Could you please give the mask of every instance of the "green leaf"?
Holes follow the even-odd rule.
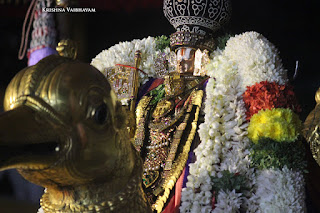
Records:
[[[284,142],[280,143],[271,139],[267,138],[262,138],[255,144],[252,143],[251,148],[252,150],[250,156],[254,166],[259,169],[278,168],[282,168],[286,165],[288,168],[297,169],[303,170],[304,172],[307,164],[305,157],[305,148],[301,142],[302,141],[290,142]]]
[[[231,173],[228,171],[226,170],[221,172],[222,176],[221,178],[216,177],[212,177],[213,187],[213,191],[217,192],[214,194],[217,196],[220,190],[224,190],[225,191],[229,190],[230,191],[234,190],[238,193],[242,192],[244,190],[248,190],[248,187],[247,189],[246,184],[247,180],[245,176],[237,174]]]
[[[170,38],[166,37],[168,36],[163,35],[161,36],[159,36],[155,38],[156,46],[156,50],[160,50],[161,51],[165,49],[167,47],[169,47],[170,43]]]

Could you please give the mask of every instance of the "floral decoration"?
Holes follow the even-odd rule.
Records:
[[[182,203],[180,209],[181,212],[200,212],[199,209],[203,212],[211,212],[213,204],[212,202],[213,192],[213,180],[222,176],[225,171],[245,177],[244,188],[249,189],[253,188],[254,176],[254,169],[250,168],[249,149],[248,151],[249,141],[247,137],[247,130],[248,125],[245,114],[246,111],[242,96],[243,92],[241,81],[236,64],[229,59],[222,50],[217,49],[212,55],[212,60],[207,69],[210,77],[206,89],[207,96],[205,102],[205,122],[200,125],[199,132],[201,142],[198,147],[194,150],[197,160],[192,164],[190,164],[190,174],[188,177],[187,187],[182,190]],[[239,209],[241,203],[249,203],[251,195],[250,190],[238,193],[234,190],[228,191],[220,190],[217,194],[214,212],[225,212],[231,209]],[[255,205],[253,201],[251,206]]]
[[[288,82],[287,73],[283,66],[282,62],[280,58],[279,53],[275,46],[262,35],[256,32],[247,32],[235,36],[230,38],[228,41],[224,51],[226,55],[231,61],[235,62],[237,67],[238,67],[239,75],[242,76],[242,84],[245,91],[247,86],[251,86],[258,82],[264,81],[273,82],[283,85]]]
[[[235,192],[239,193],[245,189],[247,190],[246,187],[246,177],[243,176],[237,173],[230,173],[227,169],[226,171],[222,171],[220,175],[216,177],[212,178],[213,186],[213,191],[216,196],[220,191],[221,190],[226,191],[230,190],[229,191],[235,190]]]
[[[166,48],[170,46],[170,38],[164,35],[160,36],[157,36],[155,39],[156,45],[156,49],[162,51],[166,49]]]
[[[301,109],[297,102],[293,89],[292,85],[280,85],[275,82],[262,81],[262,82],[254,84],[253,86],[248,86],[243,96],[247,111],[246,113],[247,117],[247,120],[250,120],[251,116],[263,109],[282,108],[288,108],[293,110],[294,112],[299,113],[301,112]]]
[[[259,199],[258,200],[260,212],[266,213],[285,212],[306,212],[305,197],[305,183],[302,171],[290,169],[289,170],[286,166],[281,169],[268,169],[259,171],[256,180],[256,195]]]
[[[305,198],[303,172],[304,162],[300,152],[295,152],[301,145],[297,140],[301,123],[293,112],[298,112],[299,108],[294,100],[292,87],[288,85],[287,72],[283,67],[278,51],[273,44],[260,34],[256,32],[248,32],[230,37],[227,42],[224,49],[217,49],[211,55],[211,60],[207,67],[209,79],[206,89],[206,95],[204,112],[205,120],[199,127],[199,134],[201,142],[194,152],[196,156],[196,161],[189,165],[190,173],[187,177],[186,188],[182,189],[180,212],[264,212],[305,212]],[[139,49],[143,55],[141,69],[145,71],[148,76],[155,76],[154,62],[158,54],[171,52],[167,46],[162,52],[156,48],[157,44],[154,38],[150,37],[144,39],[120,43],[100,53],[91,63],[101,70],[119,63],[134,66],[134,52]],[[234,179],[236,173],[241,179],[240,184],[230,184],[226,187],[219,185],[219,181],[225,178]],[[292,145],[292,158],[284,150],[286,145]],[[158,47],[166,43],[166,37],[160,37]],[[272,158],[268,163],[264,163],[269,153]],[[257,143],[251,143],[251,138]]]
[[[305,156],[306,151],[304,146],[301,141],[294,142],[297,144],[292,144],[292,142],[288,142],[280,143],[269,138],[262,138],[255,144],[251,144],[251,151],[250,156],[254,167],[260,170],[269,169],[273,169],[277,168],[280,169],[286,166],[290,169],[298,169],[306,173],[306,166],[307,164]]]
[[[91,65],[95,66],[99,70],[103,73],[106,68],[114,66],[117,64],[122,64],[131,66],[135,66],[134,56],[136,51],[139,50],[141,51],[141,64],[139,68],[147,74],[145,75],[141,72],[139,72],[140,76],[140,82],[144,82],[149,77],[155,77],[156,75],[154,65],[154,61],[156,57],[160,52],[160,50],[156,48],[157,44],[164,48],[161,52],[170,52],[170,47],[164,47],[164,43],[165,38],[163,37],[158,39],[159,42],[157,43],[155,38],[151,37],[142,39],[135,39],[131,41],[121,42],[100,53],[92,60]]]
[[[211,54],[211,61],[207,68],[210,78],[206,88],[205,113],[205,122],[198,127],[201,143],[194,151],[197,159],[194,163],[189,165],[190,173],[188,177],[187,187],[182,190],[181,212],[305,212],[303,171],[305,167],[304,160],[295,165],[288,163],[288,159],[284,156],[276,159],[279,153],[275,150],[271,151],[274,158],[268,166],[261,163],[268,157],[264,152],[271,143],[267,145],[262,141],[266,134],[261,128],[255,126],[263,125],[269,129],[268,134],[285,143],[275,142],[283,153],[284,144],[292,145],[292,150],[296,150],[302,143],[294,142],[298,135],[301,124],[298,118],[288,107],[297,111],[298,107],[292,99],[284,101],[284,97],[292,97],[292,88],[288,85],[287,72],[283,67],[277,49],[265,38],[257,32],[246,32],[229,39],[224,50],[218,49]],[[239,174],[243,179],[240,189],[237,184],[230,188],[218,190],[216,184],[226,171],[232,174]],[[257,144],[252,144],[248,136],[249,124],[251,128],[251,134],[257,138]],[[256,119],[247,119],[247,115],[257,113],[262,110],[261,116]],[[294,162],[298,162],[302,157],[300,152],[293,154]],[[258,91],[259,86],[263,86],[267,84],[262,91]],[[260,96],[260,101],[253,100],[255,96]],[[250,107],[255,109],[255,113],[249,112]],[[259,123],[268,119],[270,123]],[[276,175],[279,175],[279,179],[275,180]],[[273,109],[281,106],[283,109]],[[271,133],[271,131],[277,130],[277,133]],[[247,94],[243,95],[248,88]],[[276,90],[275,97],[272,96]],[[276,100],[279,95],[280,99]]]
[[[296,140],[299,136],[302,125],[300,120],[298,116],[289,109],[279,108],[274,108],[270,110],[261,110],[256,114],[252,115],[248,129],[248,137],[252,142],[257,143],[260,138],[269,138],[279,142],[283,142],[287,141],[291,142]]]

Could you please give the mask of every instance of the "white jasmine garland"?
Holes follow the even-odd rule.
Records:
[[[246,32],[232,38],[228,41],[224,52],[232,61],[238,64],[239,75],[240,75],[242,79],[243,89],[247,86],[251,86],[262,81],[275,82],[279,84],[284,84],[288,82],[287,76],[287,72],[283,67],[278,51],[273,44],[260,34],[256,32]],[[257,174],[251,176],[251,180],[253,180],[252,189],[256,190],[246,202],[248,212],[305,212],[305,202],[304,179],[301,171],[295,171],[289,170],[286,166],[282,169],[270,169],[261,171],[257,171]]]
[[[249,168],[250,164],[248,156],[250,150],[247,150],[248,142],[245,119],[245,109],[242,97],[243,89],[238,74],[237,65],[233,62],[221,51],[217,50],[212,54],[213,59],[207,68],[210,76],[206,89],[207,94],[205,102],[205,122],[199,126],[199,133],[201,141],[199,145],[194,151],[197,159],[195,163],[190,164],[190,174],[188,178],[187,188],[183,189],[182,194],[182,199],[181,212],[192,212],[200,206],[203,209],[211,211],[212,189],[212,184],[211,177],[221,177],[221,172],[227,170],[233,173],[238,173],[246,176],[250,180],[253,169]],[[217,197],[217,205],[222,212],[227,209],[234,208],[239,209],[245,198],[241,195],[227,194],[221,190]],[[230,202],[223,202],[228,197],[230,197]],[[236,204],[234,207],[230,207],[230,203]],[[251,188],[250,181],[248,182],[248,188]],[[194,201],[198,203],[194,209]],[[196,193],[198,188],[200,188],[200,193]],[[211,196],[211,199],[205,196]]]
[[[147,77],[155,77],[154,63],[155,57],[157,53],[156,46],[155,38],[151,37],[142,39],[135,39],[131,41],[121,42],[113,46],[106,50],[104,50],[100,53],[92,60],[91,65],[95,66],[99,71],[103,72],[106,68],[114,66],[117,64],[122,64],[131,66],[135,66],[134,56],[136,51],[139,50],[141,51],[141,62],[140,69],[144,71],[148,76],[143,76],[140,71],[141,80]],[[167,52],[170,50],[167,48],[163,51]]]
[[[235,190],[225,192],[222,190],[221,190],[217,198],[219,201],[216,205],[214,210],[211,212],[216,213],[234,213],[239,212],[240,207],[242,203],[241,201],[242,197],[242,194],[240,193],[236,193]]]

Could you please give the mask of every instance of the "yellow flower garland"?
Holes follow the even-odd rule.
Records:
[[[254,143],[258,143],[258,140],[264,137],[272,139],[279,142],[285,142],[283,141],[290,142],[295,141],[300,133],[302,125],[300,120],[298,116],[289,109],[277,108],[269,110],[262,110],[252,116],[248,129],[248,136]]]

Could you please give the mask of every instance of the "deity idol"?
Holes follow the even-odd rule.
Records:
[[[276,48],[267,39],[257,32],[248,32],[222,39],[214,38],[215,33],[228,21],[231,11],[230,2],[226,0],[164,0],[164,14],[177,31],[170,36],[170,47],[159,49],[159,43],[163,43],[164,37],[156,38],[149,37],[145,39],[120,43],[101,53],[91,63],[107,76],[122,103],[130,105],[130,110],[135,112],[136,130],[132,130],[132,143],[143,159],[143,183],[145,192],[153,210],[157,212],[226,212],[306,212],[303,173],[305,166],[303,146],[300,140],[301,123],[297,115],[300,110],[295,98],[292,87],[288,84],[287,72],[283,67]],[[157,76],[156,80],[150,80],[139,88],[137,105],[135,101],[136,92],[133,88],[137,83],[137,73],[147,76]],[[138,49],[141,54],[141,63],[134,63],[134,54]]]
[[[165,211],[172,212],[180,206],[180,196],[184,177],[189,173],[185,169],[188,158],[193,159],[192,151],[200,142],[197,132],[201,117],[200,113],[204,92],[204,85],[207,79],[204,63],[210,59],[208,53],[216,47],[212,35],[223,24],[228,20],[230,13],[230,6],[228,1],[218,1],[215,5],[211,2],[189,3],[184,2],[164,1],[164,14],[177,31],[170,36],[170,46],[172,51],[165,60],[163,55],[159,54],[156,63],[156,73],[164,81],[155,81],[141,99],[136,109],[137,128],[134,140],[134,145],[144,160],[144,168],[143,181],[149,201],[158,212],[162,210],[165,203],[169,202]],[[170,195],[175,194],[172,199]],[[215,8],[216,13],[212,12]]]

